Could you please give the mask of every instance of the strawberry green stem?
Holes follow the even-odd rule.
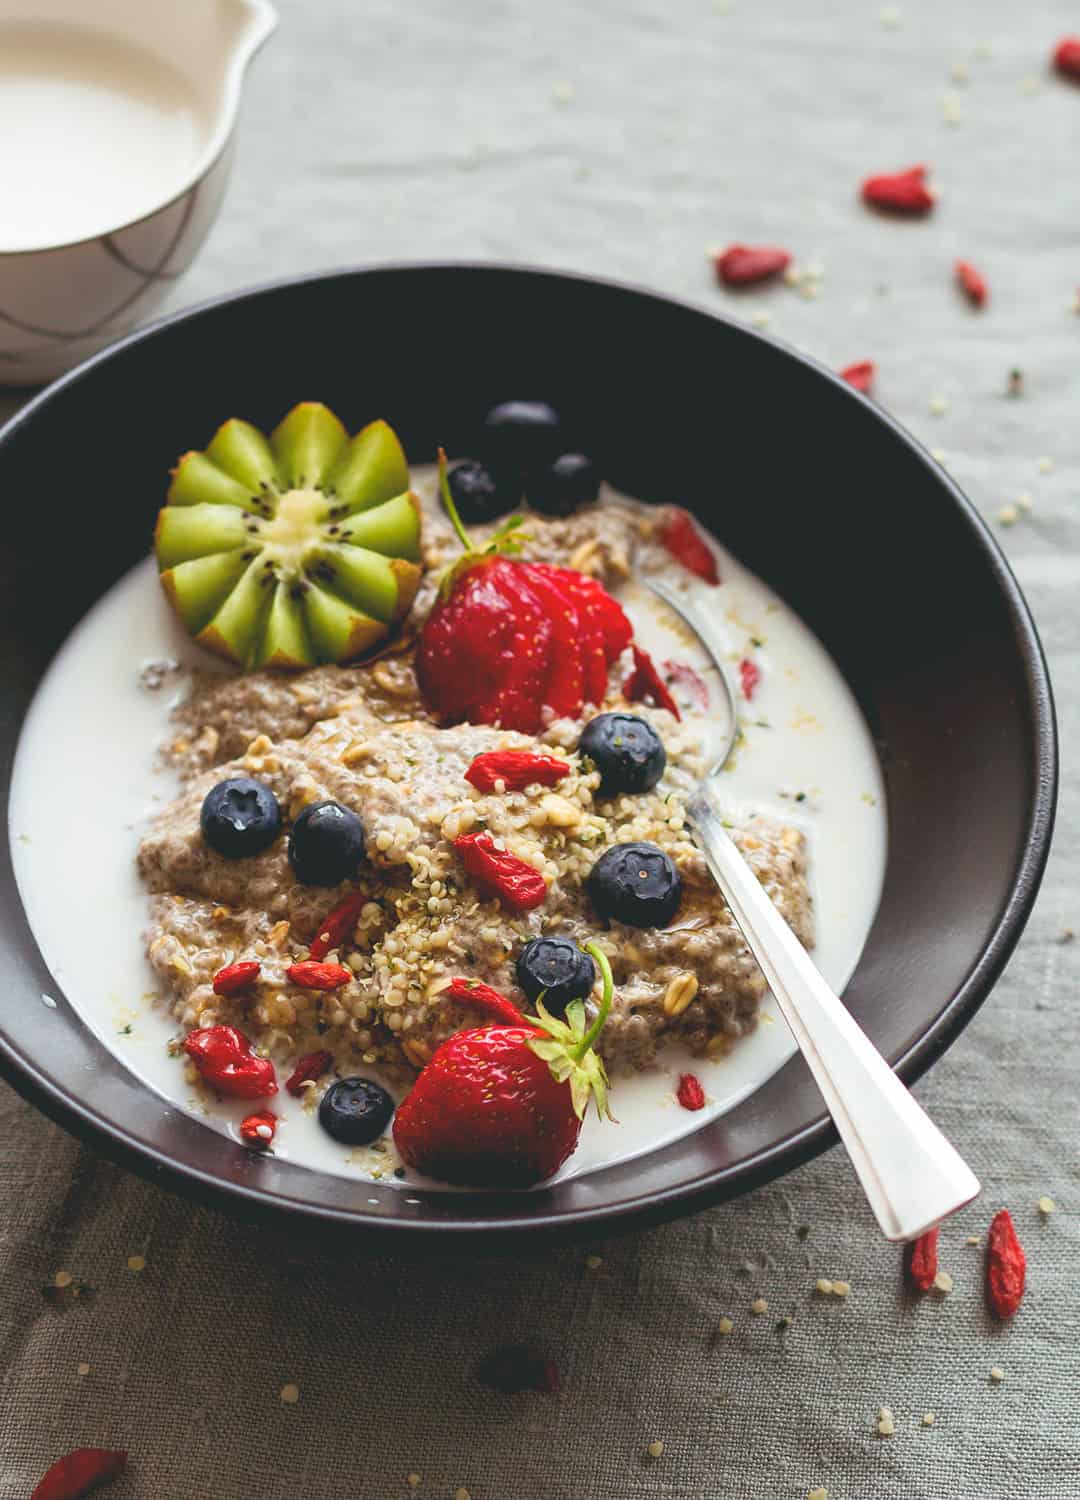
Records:
[[[457,535],[467,553],[471,553],[476,550],[462,522],[449,486],[446,453],[440,446],[438,450],[438,464],[440,497]]]
[[[571,1054],[572,1058],[576,1061],[582,1060],[598,1037],[606,1022],[611,1007],[613,992],[613,977],[607,956],[595,942],[588,942],[583,949],[592,956],[600,971],[602,982],[602,994],[597,1017],[592,1026]]]

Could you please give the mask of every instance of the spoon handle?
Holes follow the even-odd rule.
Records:
[[[717,788],[708,779],[689,801],[687,811],[707,863],[770,987],[820,1090],[883,1234],[893,1242],[913,1239],[973,1199],[981,1191],[978,1179],[925,1113],[824,980],[724,828]]]

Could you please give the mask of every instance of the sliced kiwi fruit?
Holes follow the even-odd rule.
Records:
[[[155,550],[164,589],[189,632],[205,647],[242,666],[295,670],[318,663],[355,661],[383,640],[408,614],[420,580],[420,511],[399,440],[385,421],[372,422],[351,439],[339,418],[322,403],[304,402],[290,410],[269,437],[240,418],[224,422],[205,451],[185,453],[178,462],[155,532]]]

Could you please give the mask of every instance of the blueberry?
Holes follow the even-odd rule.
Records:
[[[524,946],[516,961],[516,973],[519,985],[533,1005],[541,993],[545,990],[544,1004],[551,1013],[563,1014],[571,1000],[586,998],[594,987],[595,971],[593,959],[567,938],[551,936],[533,939]]]
[[[596,716],[587,723],[579,739],[578,751],[593,762],[601,775],[600,793],[605,797],[620,793],[642,793],[654,787],[663,775],[667,761],[665,746],[653,726],[640,717],[629,713],[610,712]]]
[[[678,908],[682,888],[681,877],[668,855],[656,845],[646,842],[634,842],[614,846],[605,852],[593,867],[585,883],[594,907],[601,916],[641,928],[667,926]]]
[[[281,811],[275,795],[265,784],[248,777],[233,777],[220,782],[207,793],[201,808],[200,823],[203,836],[209,846],[225,858],[237,859],[257,855],[275,841],[281,831]]]
[[[508,401],[492,407],[484,420],[482,435],[482,455],[492,468],[507,475],[528,475],[550,463],[559,450],[561,421],[557,412],[544,401]]]
[[[451,468],[448,475],[449,488],[461,518],[465,524],[481,524],[493,520],[509,511],[518,503],[519,487],[512,481],[508,482],[498,477],[487,466],[475,461],[464,461]]]
[[[527,493],[530,504],[536,510],[549,515],[567,516],[580,507],[597,499],[600,481],[596,466],[590,458],[580,453],[564,453],[548,466],[536,472],[528,481]]]
[[[329,1135],[345,1145],[363,1145],[372,1142],[384,1132],[394,1111],[394,1101],[386,1089],[372,1079],[356,1076],[337,1081],[327,1088],[319,1104],[319,1122]]]
[[[330,886],[353,876],[364,855],[364,828],[358,815],[334,801],[327,800],[315,803],[305,808],[294,823],[289,840],[288,853],[291,866],[298,880],[307,885]]]

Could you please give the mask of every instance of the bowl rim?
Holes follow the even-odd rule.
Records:
[[[0,449],[60,391],[77,385],[102,363],[174,326],[232,304],[314,282],[385,274],[487,274],[574,283],[641,298],[712,320],[783,353],[865,406],[915,455],[946,494],[989,568],[1006,608],[1028,694],[1029,752],[1033,789],[1019,858],[1009,893],[977,958],[943,1010],[908,1048],[889,1059],[894,1071],[910,1086],[946,1051],[985,1000],[1015,948],[1034,904],[1049,855],[1057,803],[1059,756],[1054,698],[1044,652],[1026,599],[997,539],[954,479],[901,423],[813,356],[708,306],[633,282],[527,263],[462,260],[401,260],[332,268],[278,278],[218,295],[156,319],[96,352],[40,391],[0,428]],[[299,1201],[205,1171],[140,1140],[92,1107],[74,1098],[0,1032],[0,1075],[66,1131],[138,1174],[215,1208],[251,1218],[369,1232],[414,1243],[426,1233],[514,1241],[523,1233],[573,1237],[653,1223],[697,1210],[775,1180],[839,1142],[826,1110],[802,1127],[735,1163],[711,1170],[694,1181],[646,1191],[611,1204],[591,1205],[529,1217],[390,1218],[353,1209]],[[797,1056],[784,1066],[800,1065]]]

